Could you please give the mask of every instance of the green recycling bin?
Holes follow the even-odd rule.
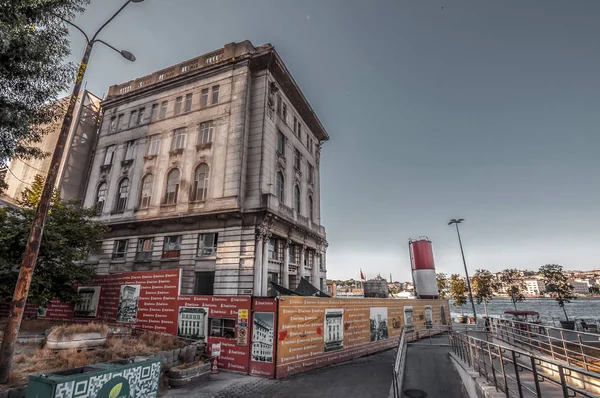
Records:
[[[136,357],[117,361],[97,364],[61,371],[30,376],[25,398],[152,398],[157,397],[158,393],[159,380],[161,372],[161,361],[155,358],[141,357]]]

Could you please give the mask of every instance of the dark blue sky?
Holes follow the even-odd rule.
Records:
[[[100,37],[118,47],[134,51],[138,62],[132,63],[97,45],[87,73],[88,88],[101,96],[108,87],[216,49],[229,42],[249,39],[256,45],[273,43],[331,135],[322,152],[322,217],[328,233],[328,277],[358,279],[360,267],[368,276],[393,274],[395,280],[409,278],[407,238],[427,235],[433,242],[438,271],[460,272],[462,266],[454,230],[446,225],[449,218],[465,217],[462,231],[469,267],[496,270],[511,267],[535,269],[548,262],[559,263],[567,268],[592,269],[599,266],[600,218],[600,2],[596,0],[502,0],[425,0],[365,1],[343,0],[266,1],[148,0],[140,4],[130,4]],[[122,0],[93,0],[86,13],[75,21],[92,32],[122,4]],[[80,58],[84,41],[73,31],[73,61]]]

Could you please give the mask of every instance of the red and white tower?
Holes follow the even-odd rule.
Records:
[[[423,299],[437,299],[439,294],[437,286],[436,274],[432,248],[432,242],[426,237],[419,237],[418,240],[409,239],[409,248],[413,281],[416,297]]]

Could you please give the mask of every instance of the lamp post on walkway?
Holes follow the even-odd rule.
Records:
[[[127,0],[120,9],[115,12],[95,33],[91,38],[79,27],[67,20],[64,21],[74,27],[82,33],[86,40],[86,47],[82,58],[67,110],[65,114],[58,139],[55,147],[50,166],[38,206],[36,210],[26,248],[22,260],[18,278],[9,311],[9,317],[6,325],[0,350],[0,383],[7,383],[11,368],[15,348],[15,344],[20,327],[35,266],[41,243],[47,215],[50,205],[52,194],[63,155],[71,124],[74,110],[94,43],[102,43],[117,52],[132,63],[136,59],[130,51],[120,50],[97,38],[98,34],[131,2],[138,3],[144,0]]]
[[[469,292],[469,297],[471,304],[473,312],[473,318],[477,321],[476,309],[474,303],[472,290],[470,281],[467,267],[463,249],[461,238],[458,225],[465,220],[461,218],[459,219],[453,219],[448,222],[448,226],[454,224],[456,228],[460,248],[466,277],[467,284]]]

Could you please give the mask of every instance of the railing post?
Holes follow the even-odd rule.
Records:
[[[486,358],[485,352],[483,346],[483,341],[481,341],[481,358],[483,362],[483,365],[485,377],[487,381],[489,381],[487,369],[487,366],[485,358]],[[488,348],[489,350],[489,347]]]
[[[532,368],[532,371],[534,379],[536,389],[537,397],[542,397],[541,391],[538,378],[538,374],[537,371],[535,358],[532,356],[530,356]]]
[[[490,347],[490,345],[488,341],[487,345],[490,362],[494,383],[494,385],[496,389],[497,392],[498,390],[497,380],[495,372],[494,359],[492,354],[492,350]]]
[[[581,334],[578,334],[578,338],[580,346],[581,354],[582,354],[582,358],[586,371],[589,371],[589,367],[587,361],[586,355],[584,350],[583,343],[582,339]]]
[[[563,346],[565,357],[565,359],[568,365],[570,365],[570,361],[568,353],[568,350],[565,338],[564,337],[564,333],[561,329],[560,333]]]
[[[559,374],[564,398],[569,398],[569,393],[565,377],[564,372],[562,365],[558,365]]]
[[[555,356],[553,345],[553,343],[550,336],[550,329],[546,328],[545,328],[549,343],[552,357],[554,359],[556,359]]]
[[[502,347],[498,346],[499,357],[501,368],[504,385],[504,391],[507,398],[509,398],[509,391],[507,382],[507,378],[505,369],[504,358],[502,354]]]
[[[519,394],[519,397],[522,398],[523,396],[522,386],[521,385],[520,378],[517,361],[516,354],[514,350],[511,350],[513,363],[515,372],[515,376]]]

